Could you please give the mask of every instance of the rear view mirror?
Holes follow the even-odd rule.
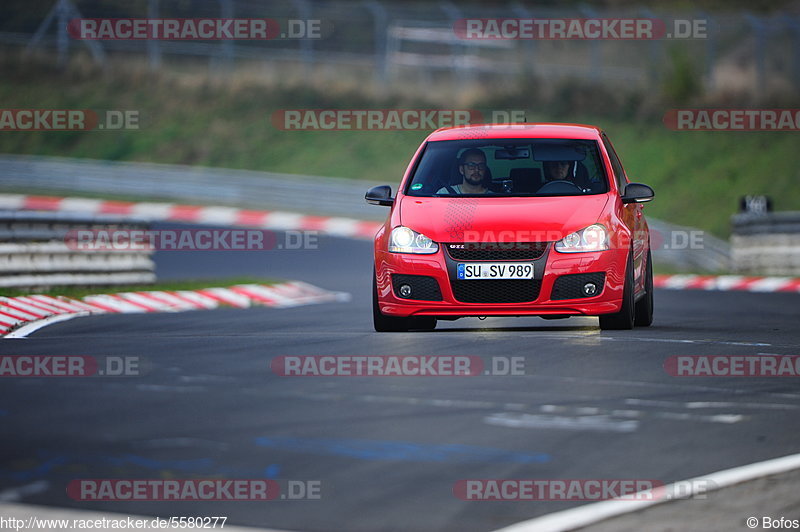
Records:
[[[365,199],[367,203],[375,205],[390,206],[394,204],[394,198],[391,197],[391,187],[386,185],[378,186],[369,189],[365,195]]]
[[[629,203],[642,203],[651,201],[654,197],[654,192],[652,188],[647,185],[639,183],[629,183],[625,188],[622,198],[622,202],[626,204]]]
[[[564,144],[562,140],[558,143],[539,141],[533,145],[534,160],[543,162],[552,161],[583,161],[586,157],[586,149],[585,145],[578,143],[574,143]]]
[[[499,149],[495,151],[494,156],[495,159],[507,160],[522,159],[530,159],[530,148],[515,147],[511,146],[503,149]]]

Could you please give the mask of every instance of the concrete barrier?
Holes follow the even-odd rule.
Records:
[[[69,232],[81,229],[149,229],[149,221],[105,215],[92,215],[58,212],[20,211],[0,211],[0,288],[45,289],[54,286],[72,285],[77,286],[135,284],[149,284],[155,281],[155,266],[151,256],[153,251],[148,249],[112,250],[99,250],[85,251],[69,246],[66,238]]]
[[[800,275],[800,212],[793,211],[759,214],[742,213],[732,216],[731,254],[732,266],[735,273],[777,275]]]

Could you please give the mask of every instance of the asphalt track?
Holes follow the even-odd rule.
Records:
[[[28,339],[0,341],[0,355],[47,354],[138,356],[146,362],[147,375],[135,377],[4,379],[0,388],[1,443],[0,498],[27,503],[156,516],[228,516],[230,524],[313,531],[449,530],[484,531],[585,503],[581,502],[465,502],[453,496],[452,487],[460,479],[532,478],[541,479],[654,479],[666,483],[800,451],[800,388],[794,378],[684,378],[667,375],[662,364],[671,355],[799,354],[800,295],[656,290],[656,317],[652,328],[602,333],[592,318],[546,321],[535,317],[444,322],[432,333],[374,334],[370,314],[370,243],[322,237],[318,249],[260,252],[159,252],[158,273],[162,279],[254,275],[303,280],[328,289],[351,292],[352,301],[283,309],[252,308],[170,314],[110,315],[77,319],[45,327]],[[64,487],[75,478],[266,478],[322,481],[320,500],[253,502],[86,502],[69,499]],[[524,357],[526,375],[461,377],[278,377],[270,371],[269,361],[279,355],[463,355]],[[742,507],[743,519],[753,512]]]

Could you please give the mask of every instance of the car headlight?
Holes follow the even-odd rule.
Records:
[[[400,253],[432,254],[438,252],[438,244],[434,242],[426,236],[403,226],[398,226],[392,230],[390,237],[389,248],[389,252]]]
[[[555,250],[563,253],[586,252],[600,251],[608,249],[608,236],[606,228],[599,224],[594,224],[579,231],[570,234],[555,243]]]

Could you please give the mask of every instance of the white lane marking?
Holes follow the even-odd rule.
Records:
[[[497,413],[483,418],[485,424],[515,428],[539,428],[551,429],[626,433],[633,432],[638,429],[639,422],[635,420],[615,420],[606,415],[586,416],[575,417],[508,413]]]
[[[527,375],[523,377],[532,380],[538,380],[560,382],[574,382],[598,385],[617,386],[615,387],[625,386],[643,388],[665,389],[674,392],[680,390],[685,391],[727,393],[733,395],[752,395],[753,389],[716,387],[712,386],[687,385],[639,381],[631,381],[604,379],[592,379],[572,377]],[[764,396],[786,398],[796,400],[800,400],[800,394],[794,393],[772,392],[764,391],[759,393]]]
[[[696,415],[687,413],[665,412],[658,412],[653,415],[658,418],[673,421],[703,421],[715,423],[723,423],[728,424],[737,423],[746,419],[745,416],[738,414],[723,414],[707,416],[701,415]]]
[[[77,312],[78,313],[54,315],[43,319],[28,323],[2,337],[6,339],[23,339],[42,328],[52,324],[73,319],[74,318],[91,315],[87,311]]]
[[[707,345],[726,345],[752,347],[770,347],[774,344],[759,342],[749,342],[701,339],[702,340],[682,339],[656,338],[638,337],[631,336],[627,337],[611,337],[606,336],[600,337],[602,340],[619,341],[640,341],[645,342],[668,343],[696,344]]]
[[[800,405],[781,403],[763,403],[720,401],[709,402],[707,401],[690,401],[688,402],[676,401],[654,400],[631,398],[625,399],[625,404],[637,406],[644,406],[667,407],[671,408],[680,407],[691,409],[716,408],[730,408],[734,407],[741,408],[779,410],[793,410],[800,409]]]
[[[41,520],[60,521],[66,521],[71,524],[76,521],[97,522],[104,519],[108,522],[113,521],[124,523],[129,517],[133,520],[143,520],[149,525],[144,528],[137,528],[136,531],[153,532],[164,532],[165,528],[156,528],[149,526],[154,521],[154,516],[137,515],[74,509],[24,504],[0,503],[0,514],[6,519],[14,518],[26,524],[32,516]],[[288,532],[275,529],[236,526],[226,523],[222,532]],[[63,531],[74,531],[87,530],[69,527],[59,529]],[[159,518],[164,519],[163,515]]]
[[[667,496],[659,499],[651,500],[624,500],[616,499],[588,504],[573,509],[557,512],[511,525],[494,532],[564,532],[591,525],[604,520],[640,510],[678,498],[687,499],[699,494],[717,490],[744,482],[768,476],[787,472],[800,468],[800,453],[715,472],[671,484],[665,487],[664,492]],[[682,494],[672,498],[670,494]]]
[[[15,502],[21,500],[23,496],[33,495],[44,492],[48,489],[49,483],[43,480],[39,480],[32,483],[15,488],[6,489],[0,492],[0,501],[5,502]],[[1,510],[0,515],[5,515]]]

